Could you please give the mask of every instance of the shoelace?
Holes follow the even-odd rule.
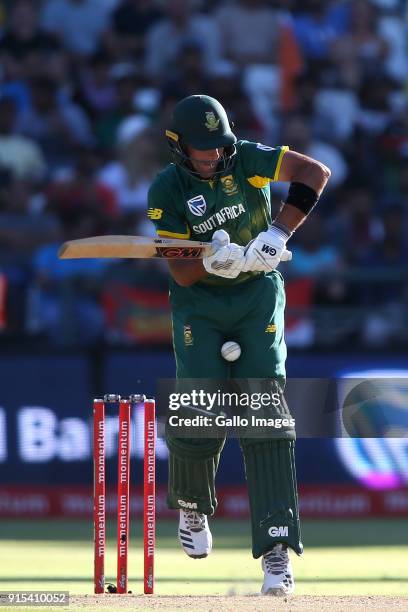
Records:
[[[196,532],[203,530],[205,527],[205,515],[194,511],[184,511],[185,518],[188,525],[191,531]]]
[[[276,575],[286,573],[289,559],[287,549],[280,544],[275,546],[273,550],[268,553],[264,555],[264,561],[267,572],[271,574]]]

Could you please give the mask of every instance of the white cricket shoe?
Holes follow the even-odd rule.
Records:
[[[179,540],[183,549],[189,557],[196,559],[207,557],[212,548],[212,536],[206,515],[192,510],[186,510],[180,509],[180,513],[178,535]]]
[[[261,592],[264,595],[268,595],[283,596],[292,594],[294,591],[294,581],[293,572],[288,552],[288,548],[285,544],[277,543],[271,551],[265,554],[262,559],[262,568],[264,572],[264,581]]]

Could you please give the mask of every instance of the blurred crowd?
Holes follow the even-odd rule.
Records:
[[[150,182],[169,159],[163,133],[172,107],[180,98],[195,93],[207,93],[222,101],[239,137],[274,145],[282,144],[326,163],[333,175],[316,211],[291,242],[293,262],[282,265],[288,292],[287,343],[301,347],[377,346],[392,347],[408,345],[408,239],[408,0],[0,0],[0,339],[40,341],[55,346],[94,346],[103,343],[160,343],[169,341],[166,267],[155,261],[57,261],[57,250],[63,240],[105,233],[152,235],[154,229],[146,216],[146,197]],[[277,183],[270,186],[274,207],[284,198],[287,186]]]

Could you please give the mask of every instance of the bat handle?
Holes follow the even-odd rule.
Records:
[[[292,259],[292,252],[286,249],[285,249],[282,254],[280,260],[283,261],[291,261]]]
[[[218,230],[213,234],[212,241],[212,252],[213,254],[218,250],[224,246],[227,246],[230,242],[230,238],[228,234],[225,230]]]

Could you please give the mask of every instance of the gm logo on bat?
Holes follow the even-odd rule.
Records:
[[[196,258],[201,258],[203,251],[203,247],[168,247],[166,248],[158,248],[156,251],[158,257],[167,258],[189,258],[187,259]]]

